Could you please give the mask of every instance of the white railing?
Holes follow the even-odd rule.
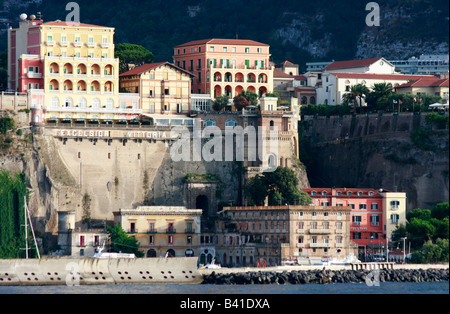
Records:
[[[314,248],[325,247],[331,247],[330,243],[310,243],[310,245],[309,243],[310,247]]]
[[[56,108],[52,107],[48,107],[44,109],[48,112],[63,112],[84,113],[97,113],[101,114],[104,113],[104,114],[108,113],[115,114],[113,113],[120,114],[142,114],[142,109],[136,109],[114,108],[91,108],[69,107],[58,107]]]
[[[316,234],[320,234],[331,233],[331,229],[309,229],[309,233]]]

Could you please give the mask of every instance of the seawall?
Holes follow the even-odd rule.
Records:
[[[202,278],[197,268],[197,257],[182,257],[179,258],[101,259],[88,258],[84,259],[64,258],[20,259],[0,260],[0,285],[78,285],[101,284],[118,284],[155,283],[198,284],[202,282]]]
[[[380,282],[416,282],[449,281],[449,270],[448,265],[395,265],[403,267],[392,269],[383,269],[351,270],[348,265],[339,266],[326,266],[325,277],[322,273],[323,266],[275,267],[267,269],[255,269],[251,270],[239,269],[227,269],[199,270],[203,277],[203,284],[312,284],[335,283],[349,283],[368,282],[373,284],[375,281]]]

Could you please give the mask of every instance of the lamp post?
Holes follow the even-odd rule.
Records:
[[[402,237],[401,239],[403,239],[403,261],[405,264],[405,257],[406,259],[405,254],[405,243],[406,237]]]

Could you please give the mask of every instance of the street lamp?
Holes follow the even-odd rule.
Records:
[[[405,243],[406,237],[402,237],[401,239],[403,239],[403,261],[405,264],[405,257],[406,259],[405,254]]]

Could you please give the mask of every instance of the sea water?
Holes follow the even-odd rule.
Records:
[[[251,295],[296,294],[449,294],[449,281],[441,282],[423,282],[419,283],[409,282],[380,282],[379,285],[368,285],[364,283],[346,283],[322,284],[302,284],[294,285],[290,284],[282,285],[226,285],[204,284],[194,285],[172,284],[121,284],[109,285],[53,286],[0,286],[0,294],[164,294],[211,295],[218,294],[222,295],[239,294]]]

